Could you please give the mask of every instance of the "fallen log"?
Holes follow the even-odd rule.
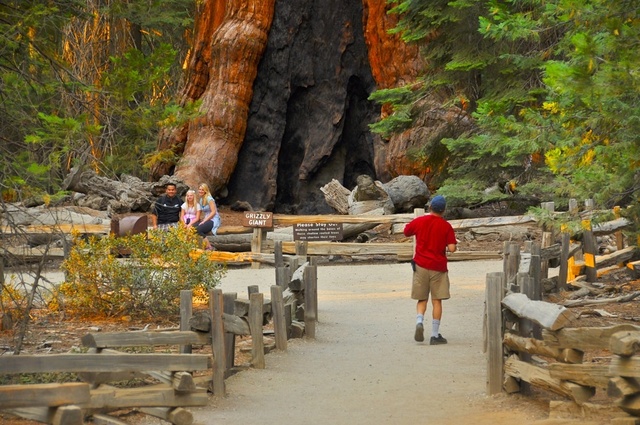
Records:
[[[640,291],[635,291],[635,292],[617,297],[607,298],[592,299],[570,300],[564,301],[563,304],[566,307],[576,307],[596,305],[612,303],[620,303],[627,302],[631,301],[640,296]]]
[[[630,246],[623,249],[606,255],[600,256],[596,256],[595,258],[596,268],[602,268],[627,261],[631,259],[635,254],[637,247],[635,246]]]

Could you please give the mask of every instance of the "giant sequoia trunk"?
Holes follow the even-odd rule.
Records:
[[[387,33],[395,19],[387,15],[386,0],[269,0],[233,2],[207,0],[202,3],[183,101],[202,99],[203,116],[183,128],[164,131],[160,138],[160,148],[173,150],[181,158],[174,172],[192,187],[203,181],[209,183],[214,193],[228,203],[238,200],[247,201],[255,208],[294,213],[319,213],[331,211],[319,189],[334,178],[350,189],[354,186],[358,175],[367,174],[375,179],[386,180],[398,174],[389,152],[396,152],[404,159],[402,147],[389,149],[388,142],[370,132],[368,125],[380,117],[380,107],[367,99],[375,89],[394,86],[413,80],[420,65],[417,48],[405,46],[398,38]],[[172,172],[172,163],[154,169],[155,177]]]

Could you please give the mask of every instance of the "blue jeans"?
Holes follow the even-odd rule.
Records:
[[[215,236],[220,225],[220,216],[215,216],[214,218],[205,222],[199,224],[196,229],[197,233],[202,237],[206,237],[206,235],[210,232]]]

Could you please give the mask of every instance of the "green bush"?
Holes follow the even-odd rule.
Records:
[[[143,318],[179,314],[179,290],[191,289],[202,294],[217,286],[227,270],[224,266],[209,260],[202,249],[202,241],[193,229],[180,226],[166,231],[154,230],[146,233],[122,237],[109,236],[101,238],[95,237],[84,239],[76,237],[73,248],[62,266],[66,273],[65,282],[59,286],[56,299],[61,310],[72,316],[129,316],[133,318]]]

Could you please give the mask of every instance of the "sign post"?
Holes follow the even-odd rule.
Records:
[[[267,233],[264,229],[273,228],[273,212],[261,212],[245,211],[242,224],[246,227],[253,227],[253,234],[251,244],[251,252],[258,254],[262,252],[262,246],[263,242],[266,238]],[[260,268],[260,262],[252,262],[251,268]]]

